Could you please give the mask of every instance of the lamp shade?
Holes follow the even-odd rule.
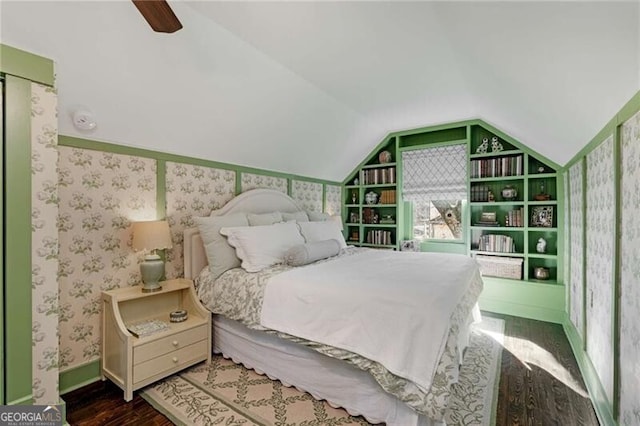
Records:
[[[133,236],[132,246],[135,251],[139,251],[143,250],[148,251],[171,248],[172,247],[172,243],[169,226],[167,221],[162,220],[158,221],[133,222],[133,228],[132,226]]]

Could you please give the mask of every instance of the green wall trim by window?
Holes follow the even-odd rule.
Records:
[[[54,86],[54,65],[53,61],[47,58],[26,52],[8,45],[0,44],[0,72],[9,75],[17,76],[32,81],[44,84],[50,86]]]

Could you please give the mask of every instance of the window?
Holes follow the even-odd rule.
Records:
[[[420,239],[461,240],[463,235],[462,210],[462,200],[437,200],[433,201],[418,201],[412,203],[413,211],[413,238]]]
[[[413,212],[413,239],[463,240],[463,226],[462,213],[467,191],[466,187],[467,169],[466,144],[447,145],[402,152],[403,164],[403,200],[412,202]]]

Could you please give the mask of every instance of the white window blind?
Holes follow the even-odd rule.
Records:
[[[467,190],[466,186],[467,170],[466,143],[407,151],[402,152],[403,168],[402,192],[404,201],[453,200],[467,200]]]

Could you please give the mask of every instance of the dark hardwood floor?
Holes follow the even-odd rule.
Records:
[[[562,426],[599,425],[569,344],[560,325],[507,316],[487,314],[505,319],[505,347],[503,351],[496,420],[496,425],[557,425]],[[125,404],[122,391],[110,382],[95,383],[62,396],[67,405],[67,420],[72,425],[172,425],[171,421],[152,407],[135,392],[133,401]]]

